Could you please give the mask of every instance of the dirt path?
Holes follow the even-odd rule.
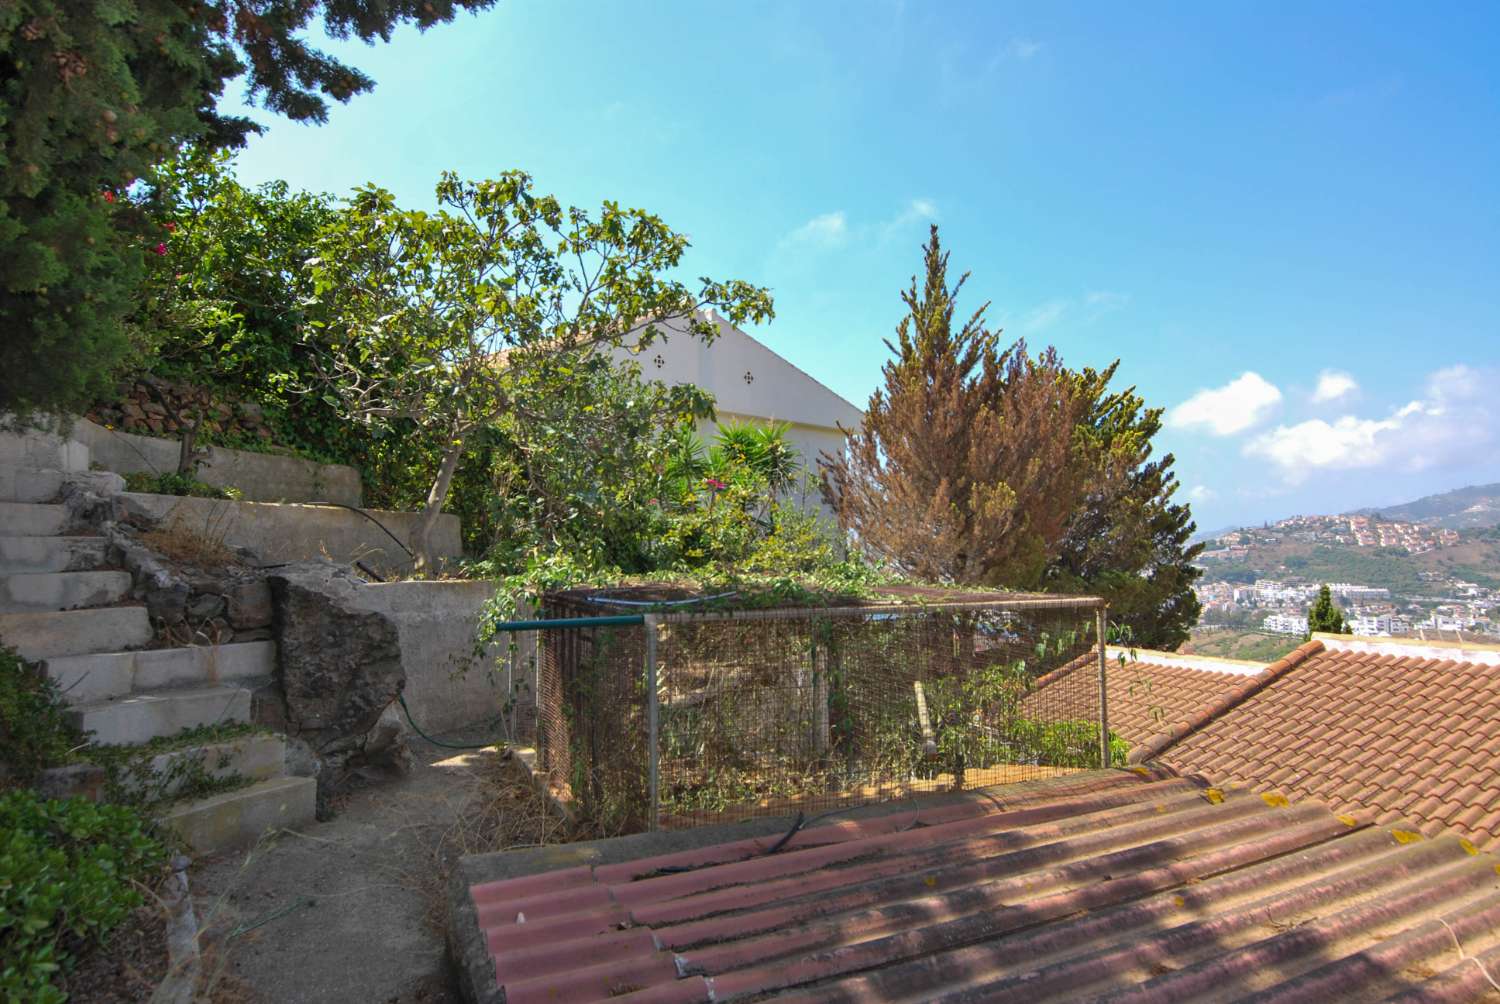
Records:
[[[449,984],[439,906],[441,859],[471,841],[482,844],[515,842],[514,835],[497,837],[494,821],[507,813],[504,773],[493,749],[466,754],[438,748],[414,736],[415,767],[404,777],[371,780],[345,797],[336,818],[299,832],[282,832],[249,851],[216,856],[196,863],[191,875],[200,921],[225,940],[225,951],[210,953],[210,963],[251,989],[250,999],[275,1004],[346,1002],[353,1004],[446,1004],[459,1000]],[[529,809],[520,793],[511,792],[518,816]]]

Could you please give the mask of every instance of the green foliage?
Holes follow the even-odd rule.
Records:
[[[68,762],[85,742],[85,738],[67,719],[62,697],[54,681],[37,667],[24,663],[12,649],[0,647],[0,769],[9,774],[9,780],[23,784],[31,783],[44,768]]]
[[[81,407],[109,385],[115,369],[137,350],[132,331],[122,323],[132,306],[144,266],[158,240],[146,217],[119,195],[175,144],[204,130],[198,107],[216,90],[220,56],[183,5],[162,0],[123,0],[94,4],[55,0],[18,0],[0,7],[0,277],[0,327],[8,333],[0,343],[0,411]]]
[[[66,999],[54,982],[71,964],[73,954],[81,947],[99,944],[144,901],[135,883],[147,881],[165,865],[166,851],[139,813],[125,806],[98,805],[79,799],[43,800],[30,790],[20,789],[0,794],[0,999],[57,1004]]]
[[[1205,545],[1190,542],[1196,528],[1188,505],[1173,501],[1178,487],[1171,454],[1152,460],[1152,441],[1162,425],[1162,408],[1148,408],[1133,388],[1113,392],[1106,389],[1118,363],[1101,372],[1086,368],[1077,375],[1091,403],[1079,432],[1102,467],[1116,470],[1101,470],[1073,513],[1055,558],[1042,579],[1052,590],[1100,594],[1109,602],[1111,619],[1130,628],[1137,645],[1172,651],[1186,640],[1201,611],[1193,586],[1202,573],[1194,563]]]
[[[327,116],[326,97],[343,101],[374,86],[369,77],[308,45],[305,34],[316,21],[329,38],[387,39],[400,24],[425,27],[452,20],[457,10],[485,10],[494,0],[349,0],[182,3],[172,0],[17,0],[0,6],[0,277],[0,325],[8,334],[0,344],[0,411],[79,410],[111,387],[116,370],[144,349],[138,329],[126,323],[134,312],[144,266],[172,242],[148,215],[121,196],[182,142],[197,140],[213,147],[236,146],[259,128],[247,118],[220,116],[214,109],[227,81],[247,73],[247,96],[294,120],[320,122]]]
[[[243,496],[238,488],[213,486],[189,475],[173,471],[158,474],[147,472],[133,472],[124,476],[127,491],[176,496],[188,496],[214,499],[237,500]]]
[[[1308,633],[1322,633],[1349,634],[1350,630],[1341,610],[1333,603],[1329,586],[1325,584],[1321,587],[1317,598],[1308,611]]]
[[[1241,630],[1217,632],[1193,637],[1190,648],[1192,654],[1243,660],[1268,664],[1288,654],[1300,644],[1300,640],[1294,636],[1282,634],[1271,634],[1257,630]]]
[[[542,423],[504,422],[501,426],[508,438],[504,456],[522,459],[497,468],[495,500],[511,533],[500,536],[485,560],[471,565],[471,573],[500,581],[490,621],[510,619],[521,602],[534,602],[545,592],[578,585],[659,580],[694,586],[709,594],[733,592],[735,607],[796,603],[817,605],[858,596],[890,576],[846,553],[830,527],[792,499],[771,490],[773,476],[793,482],[803,473],[780,425],[757,432],[761,452],[749,453],[732,445],[742,431],[721,435],[710,450],[692,432],[694,409],[662,408],[663,387],[638,382],[633,369],[583,366],[573,387],[577,400],[560,399]]]
[[[515,170],[493,180],[465,182],[446,172],[437,186],[437,213],[401,210],[391,193],[372,185],[359,190],[319,236],[315,255],[307,261],[318,310],[307,336],[321,380],[316,389],[352,420],[368,423],[410,422],[441,457],[412,540],[420,569],[426,565],[426,535],[447,497],[469,443],[479,430],[505,419],[545,422],[548,402],[563,396],[593,353],[627,341],[645,348],[672,322],[692,336],[711,340],[719,330],[698,311],[716,307],[733,322],[766,320],[773,314],[769,294],[744,282],[702,280],[695,292],[667,275],[680,265],[689,243],[654,215],[606,201],[596,217],[533,192],[531,176]]]

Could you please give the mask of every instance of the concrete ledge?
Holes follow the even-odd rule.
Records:
[[[137,694],[114,700],[74,706],[68,713],[77,727],[93,734],[92,741],[102,745],[138,745],[160,737],[170,737],[186,729],[215,724],[249,722],[251,692],[245,688],[225,686],[175,690],[151,694]]]
[[[263,781],[246,788],[175,806],[161,817],[161,822],[180,836],[194,852],[205,853],[254,841],[270,830],[306,826],[314,820],[316,803],[316,782],[313,778],[287,777]]]
[[[0,536],[0,573],[25,573],[75,571],[95,568],[107,561],[108,543],[103,537],[67,536]]]
[[[141,606],[126,606],[43,613],[0,614],[0,642],[17,650],[23,659],[36,661],[146,645],[153,639],[153,633],[145,608]]]
[[[205,460],[198,466],[197,478],[213,486],[238,488],[247,501],[276,502],[335,502],[353,506],[362,504],[362,488],[358,472],[350,466],[325,464],[281,455],[209,446]],[[71,435],[86,447],[94,463],[119,474],[140,473],[158,474],[177,470],[181,448],[177,439],[156,438],[106,429],[85,419],[78,419]]]
[[[153,797],[173,796],[189,779],[180,770],[174,777],[174,766],[193,760],[200,761],[203,775],[215,778],[225,778],[236,775],[250,781],[260,781],[282,777],[285,764],[285,740],[279,735],[262,734],[188,747],[158,754],[142,765],[141,774],[128,776],[120,782],[127,791],[148,790]],[[153,784],[153,777],[164,779]]]
[[[64,571],[47,572],[0,573],[0,613],[61,611],[79,608],[104,606],[121,600],[129,593],[132,583],[130,573],[122,571]]]
[[[204,536],[230,546],[250,548],[267,564],[312,560],[325,557],[344,565],[359,560],[382,574],[407,572],[413,564],[402,545],[408,545],[418,514],[371,510],[368,517],[341,507],[220,500],[126,492],[117,496],[126,513],[160,522],[162,526]],[[440,515],[429,542],[440,559],[455,561],[462,556],[459,519],[452,514]]]
[[[56,535],[62,533],[68,519],[67,511],[63,505],[10,502],[0,502],[0,536],[21,536],[28,537]]]
[[[271,640],[220,645],[91,654],[47,659],[44,667],[70,704],[80,705],[122,697],[133,692],[186,686],[268,678],[275,673],[275,644]]]

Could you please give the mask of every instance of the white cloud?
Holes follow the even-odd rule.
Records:
[[[934,220],[937,216],[937,207],[935,202],[926,198],[916,198],[911,201],[906,210],[898,219],[910,222],[921,220]]]
[[[1191,501],[1201,503],[1210,501],[1218,497],[1218,493],[1214,490],[1204,485],[1200,484],[1190,488],[1187,494]]]
[[[1314,403],[1324,403],[1338,400],[1358,390],[1358,382],[1349,374],[1342,371],[1327,369],[1321,372],[1311,399]]]
[[[1068,301],[1063,299],[1055,299],[1037,306],[1021,321],[1020,326],[1025,333],[1032,334],[1040,332],[1055,325],[1067,311],[1069,307]]]
[[[1282,399],[1281,391],[1254,371],[1248,371],[1222,387],[1201,390],[1171,410],[1167,416],[1167,425],[1177,428],[1206,430],[1215,435],[1226,436],[1245,431],[1260,423]]]
[[[1085,304],[1100,311],[1119,309],[1128,304],[1130,298],[1128,294],[1121,293],[1105,290],[1095,290],[1087,293],[1085,297]]]
[[[845,213],[841,210],[816,216],[790,233],[785,240],[791,244],[803,244],[824,247],[836,247],[842,245],[848,238],[849,230]]]
[[[1030,38],[1018,37],[1011,41],[1009,47],[1010,54],[1023,61],[1030,59],[1043,49],[1043,43]]]
[[[919,197],[913,199],[894,217],[878,225],[877,235],[881,242],[887,241],[899,235],[908,228],[916,224],[934,221],[938,219],[938,207],[932,199]]]
[[[1436,406],[1441,407],[1450,401],[1467,399],[1479,396],[1483,389],[1483,375],[1473,368],[1463,364],[1459,364],[1436,371],[1427,379],[1427,394],[1433,400]]]
[[[1276,427],[1248,442],[1243,449],[1244,456],[1269,460],[1288,484],[1299,484],[1317,472],[1379,468],[1408,472],[1469,463],[1493,446],[1496,436],[1491,404],[1500,385],[1494,374],[1459,365],[1434,372],[1426,380],[1424,397],[1397,408],[1382,419],[1345,414],[1331,422],[1320,419]]]

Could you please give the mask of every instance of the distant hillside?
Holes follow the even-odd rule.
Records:
[[[1409,596],[1442,595],[1449,591],[1442,579],[1459,578],[1491,589],[1500,589],[1500,528],[1462,530],[1459,544],[1412,555],[1399,548],[1334,545],[1293,539],[1288,533],[1262,530],[1257,535],[1273,533],[1281,539],[1253,541],[1245,556],[1236,560],[1205,562],[1205,581],[1253,582],[1257,578],[1283,578],[1313,582],[1346,582],[1390,588],[1394,594]]]
[[[1432,495],[1398,506],[1357,510],[1354,514],[1375,516],[1387,520],[1419,523],[1431,526],[1459,529],[1485,528],[1500,525],[1500,483],[1466,487],[1443,493]]]

